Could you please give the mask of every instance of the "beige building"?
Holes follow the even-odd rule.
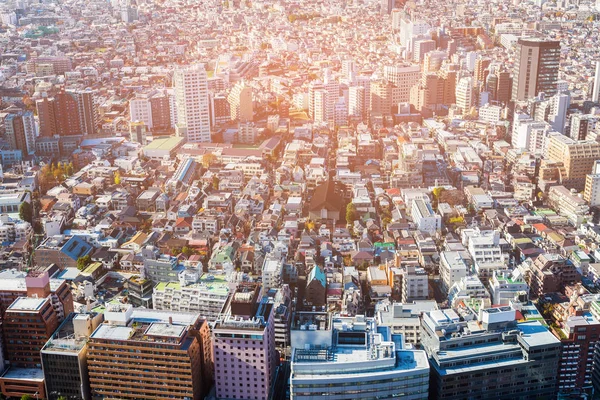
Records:
[[[561,134],[557,134],[549,137],[547,149],[547,159],[556,162],[561,162],[564,166],[565,176],[561,176],[561,183],[568,188],[573,188],[579,191],[583,190],[585,185],[586,176],[591,173],[596,160],[600,160],[600,143],[593,141],[578,141]]]
[[[248,86],[242,81],[236,84],[231,90],[227,99],[230,106],[231,120],[249,121],[253,121],[253,107],[252,88]]]

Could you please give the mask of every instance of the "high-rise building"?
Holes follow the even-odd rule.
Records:
[[[392,104],[395,105],[402,102],[408,102],[410,99],[410,89],[419,82],[421,75],[420,66],[416,65],[409,66],[384,66],[384,78],[386,79],[394,85]]]
[[[512,96],[513,90],[513,79],[508,71],[502,71],[497,74],[497,78],[496,99],[499,103],[506,104],[510,101]]]
[[[512,96],[512,101],[524,101],[534,97],[543,92],[548,96],[552,96],[557,93],[557,88],[558,72],[560,60],[560,41],[543,40],[535,38],[520,38],[517,43]]]
[[[469,308],[439,310],[423,313],[421,345],[428,355],[431,368],[430,399],[459,399],[474,398],[515,399],[552,398],[555,394],[557,378],[557,365],[561,347],[560,341],[554,337],[540,321],[517,322],[515,309],[509,305],[492,308],[482,308],[478,313]]]
[[[600,61],[596,61],[596,65],[594,79],[591,100],[592,101],[596,103],[600,102]]]
[[[570,130],[569,135],[572,139],[577,140],[584,140],[588,139],[588,134],[596,129],[600,120],[599,116],[588,114],[572,114],[571,117]]]
[[[212,330],[214,370],[216,379],[215,384],[216,399],[228,399],[267,400],[271,398],[271,394],[277,358],[275,347],[273,302],[267,298],[260,299],[261,288],[259,284],[242,282],[230,297],[223,312],[217,320]]]
[[[242,81],[240,81],[232,88],[227,98],[230,108],[230,112],[231,120],[235,121],[248,122],[253,120],[252,88],[248,86]]]
[[[56,120],[54,104],[54,99],[49,99],[45,97],[36,101],[36,108],[38,116],[39,124],[39,137],[51,137],[57,134]]]
[[[72,400],[78,399],[91,400],[87,360],[87,344],[89,337],[101,322],[103,318],[102,314],[95,313],[81,314],[72,313],[58,328],[44,346],[41,352],[42,365],[44,373],[46,389],[49,400],[56,400],[61,396]]]
[[[544,121],[549,123],[556,132],[563,133],[567,120],[567,111],[570,104],[570,95],[567,93],[558,93],[551,97],[547,97],[542,93],[538,96],[529,100],[528,107],[529,114],[537,121]]]
[[[22,152],[22,156],[26,156],[35,152],[35,145],[36,129],[34,117],[31,111],[10,112],[4,119],[5,129],[5,136],[10,145],[13,150],[19,150]]]
[[[321,337],[325,337],[330,346],[316,346],[316,343],[309,341],[302,347],[295,347],[292,354],[290,388],[291,400],[306,400],[324,397],[332,398],[347,396],[350,392],[357,398],[389,398],[400,397],[408,399],[428,399],[429,367],[426,353],[422,350],[415,350],[404,346],[402,335],[392,335],[391,330],[384,327],[378,327],[375,319],[362,316],[346,317],[335,315],[332,319],[332,329],[319,332]],[[316,332],[316,324],[312,332]]]
[[[591,173],[586,176],[585,186],[583,195],[583,199],[588,202],[590,207],[600,206],[600,160],[596,160],[593,165]]]
[[[475,61],[474,72],[474,80],[477,82],[485,82],[489,71],[488,67],[490,67],[491,59],[487,57],[478,56]]]
[[[150,97],[150,104],[152,119],[152,130],[157,131],[170,131],[172,127],[171,113],[168,94],[164,90],[158,92],[154,94]]]
[[[473,104],[473,78],[469,77],[462,77],[458,82],[456,89],[456,106],[461,110],[463,114],[469,113]]]
[[[58,93],[52,98],[45,98],[37,101],[36,106],[38,113],[40,128],[40,136],[49,137],[56,135],[63,136],[88,135],[96,134],[98,129],[99,119],[94,91],[86,89],[87,90],[63,90]]]
[[[571,298],[569,310],[566,311],[566,315],[557,320],[554,312],[552,316],[555,328],[554,333],[561,342],[562,346],[558,368],[557,390],[562,393],[579,393],[583,391],[590,392],[592,388],[592,370],[598,367],[594,362],[595,347],[600,343],[598,333],[600,326],[600,297],[596,295],[579,295],[575,292]]]
[[[177,112],[177,121],[176,130],[177,136],[184,137],[190,142],[211,142],[211,131],[209,109],[209,103],[207,83],[207,75],[203,64],[197,64],[175,70],[174,77],[175,97]]]
[[[586,177],[592,171],[595,161],[600,159],[600,143],[590,140],[581,141],[575,140],[567,136],[559,134],[549,136],[547,150],[547,159],[553,161],[563,163],[566,176],[561,176],[561,184],[569,188],[573,188],[580,191],[584,189]]]
[[[58,317],[53,307],[50,297],[18,297],[5,311],[2,320],[3,336],[5,340],[7,357],[10,367],[0,378],[0,390],[5,396],[14,397],[20,397],[24,395],[45,397],[44,380],[41,364],[40,351],[56,329],[59,323]]]
[[[434,51],[436,47],[435,41],[430,39],[420,39],[413,42],[413,62],[417,63],[421,63],[424,59],[425,55],[429,52]]]
[[[371,81],[370,90],[371,99],[370,104],[370,110],[371,116],[390,116],[392,113],[392,84],[386,80]]]
[[[90,337],[88,344],[88,367],[92,397],[128,399],[152,398],[187,399],[199,400],[205,397],[211,384],[212,374],[212,364],[210,360],[210,337],[207,322],[197,314],[171,311],[167,313],[148,309],[134,309],[132,305],[118,304],[108,304],[104,314],[104,322],[98,326]]]
[[[129,103],[130,120],[133,124],[133,122],[140,122],[144,124],[147,128],[152,129],[153,126],[152,109],[150,101],[151,93],[138,93],[135,98],[131,99]]]

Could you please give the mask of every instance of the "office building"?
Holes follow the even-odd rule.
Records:
[[[477,312],[469,308],[438,310],[425,313],[423,317],[421,344],[428,355],[431,368],[430,399],[465,399],[470,398],[511,399],[553,398],[555,394],[557,378],[557,366],[561,347],[560,341],[543,325],[538,321],[517,323],[515,309],[508,306],[485,308]]]
[[[251,122],[253,119],[253,103],[252,88],[244,83],[243,81],[240,81],[232,88],[227,98],[230,109],[230,116],[232,121]]]
[[[553,161],[558,162],[563,164],[566,176],[561,176],[561,184],[569,188],[573,188],[579,191],[584,190],[586,177],[592,170],[595,161],[600,159],[600,143],[590,140],[581,141],[570,138],[564,135],[557,134],[549,136],[549,143],[547,147],[547,159]]]
[[[514,78],[512,92],[512,101],[525,101],[537,96],[541,93],[545,93],[546,96],[552,96],[557,93],[557,88],[558,72],[560,60],[560,42],[533,38],[520,38],[517,43],[516,50],[516,59],[513,74]]]
[[[45,379],[46,391],[50,400],[57,400],[61,395],[69,400],[82,399],[87,400],[91,399],[87,360],[87,344],[89,337],[102,321],[103,315],[98,313],[80,314],[73,313],[61,324],[41,350],[41,356]]]
[[[92,397],[128,399],[152,398],[189,399],[197,400],[204,399],[211,385],[212,369],[210,358],[210,337],[207,322],[195,313],[167,312],[145,309],[135,309],[130,305],[109,303],[104,311],[104,322],[97,327],[90,337],[88,344],[88,368]]]
[[[275,349],[274,320],[274,303],[266,297],[260,299],[261,288],[259,284],[242,282],[230,297],[223,312],[217,320],[212,330],[214,370],[216,379],[215,384],[216,399],[228,399],[267,400],[271,398],[271,394],[277,359],[277,353]]]
[[[332,317],[332,329],[327,332],[331,337],[332,345],[325,348],[313,346],[297,347],[293,349],[290,380],[290,395],[292,400],[306,400],[325,397],[330,398],[342,398],[351,394],[356,398],[375,398],[382,399],[399,397],[405,399],[428,399],[429,367],[426,354],[421,350],[405,349],[401,335],[392,335],[387,327],[378,327],[375,319],[362,316],[346,317],[337,315]]]
[[[33,113],[29,111],[10,112],[4,119],[5,131],[5,136],[12,150],[20,150],[23,157],[25,157],[35,152],[36,127]]]
[[[179,69],[177,69],[174,74],[175,99],[177,112],[177,119],[176,132],[178,137],[183,137],[189,142],[211,142],[211,131],[209,109],[209,103],[207,81],[207,75],[203,64],[197,64]]]

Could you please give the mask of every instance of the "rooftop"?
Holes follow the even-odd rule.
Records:
[[[48,299],[44,298],[20,297],[11,304],[8,309],[18,311],[38,311],[44,304]]]

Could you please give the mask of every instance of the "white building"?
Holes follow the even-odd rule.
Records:
[[[425,312],[429,312],[438,309],[437,303],[433,300],[421,300],[408,303],[391,303],[386,299],[376,304],[375,309],[375,315],[379,326],[386,326],[390,328],[393,334],[402,334],[404,338],[405,342],[415,345],[420,345],[420,340],[421,323],[420,316]]]
[[[470,77],[464,77],[459,80],[455,91],[456,99],[456,103],[457,107],[461,109],[464,114],[469,113],[473,104],[473,79]]]
[[[308,400],[326,396],[330,398],[346,398],[351,392],[355,398],[392,398],[402,393],[403,399],[427,399],[429,383],[429,364],[425,352],[421,350],[407,350],[401,340],[391,341],[397,337],[378,332],[375,319],[358,316],[354,318],[334,316],[332,320],[333,346],[325,349],[308,347],[302,348],[294,348],[291,365],[290,392],[292,400]]]
[[[469,267],[458,251],[443,251],[440,256],[440,264],[439,269],[440,277],[444,288],[447,292],[456,282],[458,282],[469,274]]]
[[[448,300],[450,307],[457,307],[460,302],[468,303],[474,300],[480,300],[483,306],[487,307],[491,306],[491,299],[487,290],[481,281],[477,276],[472,275],[464,277],[453,285],[448,292]]]
[[[137,94],[136,97],[129,102],[130,120],[132,122],[141,122],[151,130],[153,126],[152,113],[152,109],[149,94],[144,93],[142,94]]]
[[[498,305],[508,305],[510,301],[514,300],[518,293],[524,292],[529,294],[529,287],[526,282],[525,282],[519,269],[516,269],[512,272],[504,271],[495,271],[490,281],[490,291],[493,304]]]
[[[415,199],[412,204],[412,215],[413,221],[416,225],[418,230],[432,234],[441,229],[441,216],[435,213],[432,208],[430,203],[426,202],[421,199]]]
[[[185,137],[188,142],[211,142],[210,124],[209,100],[207,82],[207,75],[203,64],[196,64],[185,68],[177,69],[174,74],[175,97],[177,112],[177,119],[176,132],[178,136]]]
[[[485,281],[490,278],[495,270],[501,270],[507,268],[506,262],[500,246],[500,234],[497,230],[483,231],[476,229],[465,229],[461,232],[463,243],[466,246],[473,259],[476,272],[480,279]]]

